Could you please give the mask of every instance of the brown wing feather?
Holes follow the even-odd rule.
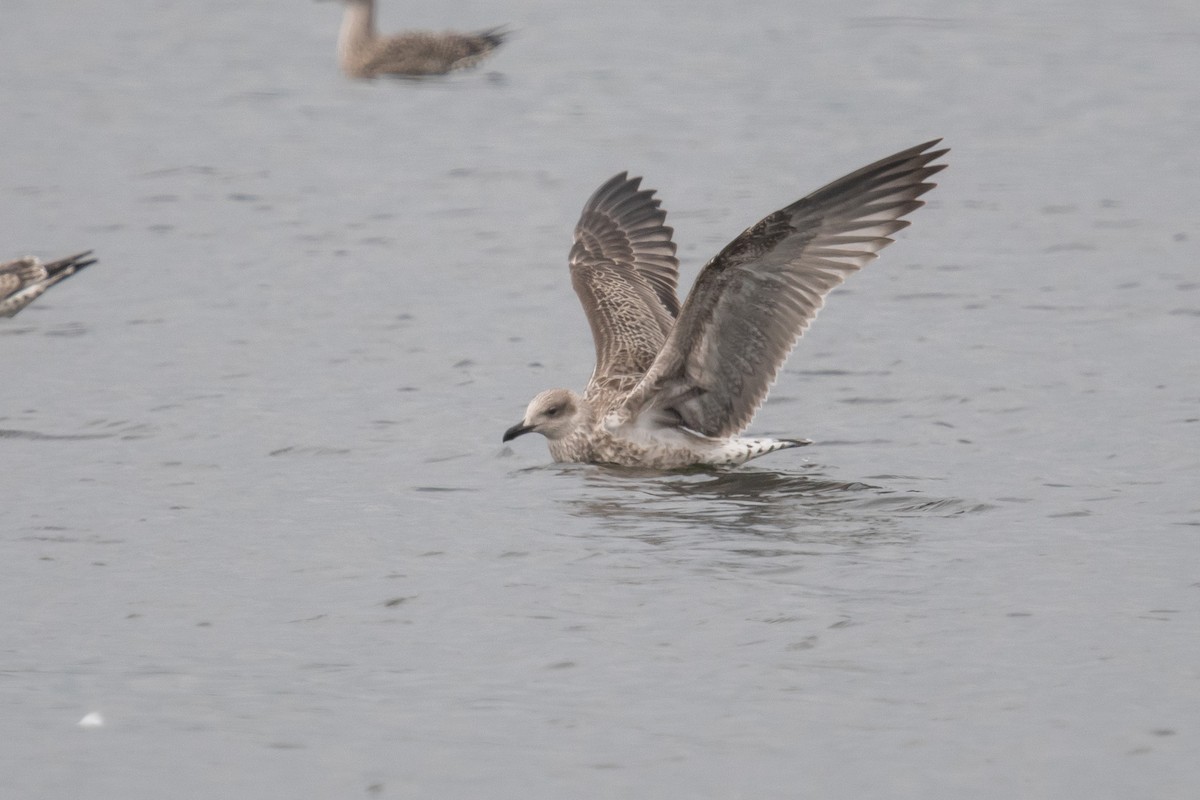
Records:
[[[848,276],[875,258],[879,250],[892,242],[890,236],[910,223],[900,218],[924,204],[916,199],[935,186],[925,180],[946,166],[929,164],[948,150],[930,150],[940,139],[898,153],[853,172],[760,221],[726,246],[701,272],[662,351],[625,404],[633,414],[651,408],[693,430],[714,437],[732,436],[747,427],[791,349],[822,307],[825,296]]]
[[[663,224],[666,216],[652,190],[639,190],[641,178],[630,178],[622,172],[602,185],[585,205],[576,229],[570,260],[572,282],[588,318],[596,347],[596,366],[589,388],[611,380],[625,381],[631,376],[640,378],[654,360],[665,341],[680,307],[676,292],[678,269],[671,229]]]
[[[19,274],[2,271],[4,265],[0,265],[0,301],[2,301],[22,288],[24,283]]]
[[[36,258],[32,256],[28,256],[0,264],[0,275],[5,281],[5,285],[10,293],[26,286],[31,283],[45,279],[49,274],[46,267]]]
[[[474,33],[412,31],[378,39],[372,43],[373,50],[365,62],[364,69],[371,73],[389,73],[413,75],[434,75],[472,66],[501,44],[508,34],[503,28],[494,28]]]
[[[54,284],[69,277],[82,269],[96,262],[90,257],[91,251],[87,251],[45,264],[35,258],[28,257],[0,264],[0,316],[11,317],[31,303]]]

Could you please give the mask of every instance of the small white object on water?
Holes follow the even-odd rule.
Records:
[[[83,717],[77,724],[79,727],[87,729],[98,728],[104,726],[104,720],[102,716],[99,712],[90,712]]]

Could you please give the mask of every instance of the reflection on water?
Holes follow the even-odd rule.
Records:
[[[122,440],[132,440],[149,438],[157,432],[157,428],[153,425],[126,420],[93,419],[83,425],[84,431],[67,433],[51,433],[25,428],[0,428],[0,439],[19,439],[37,441],[65,441],[116,438]],[[14,418],[0,416],[0,422],[14,422],[21,424],[27,415]]]
[[[818,472],[804,475],[756,469],[716,472],[704,470],[665,473],[620,468],[557,466],[563,473],[580,473],[585,491],[564,500],[571,514],[596,520],[604,529],[633,532],[644,541],[664,543],[682,533],[734,533],[737,547],[758,555],[770,555],[771,544],[844,545],[864,541],[891,541],[915,528],[905,522],[913,518],[942,517],[986,511],[991,506],[960,499],[930,497],[914,491],[892,488],[887,485],[833,479]]]
[[[115,434],[48,434],[35,431],[8,429],[0,429],[0,439],[57,440],[81,440],[109,438]]]

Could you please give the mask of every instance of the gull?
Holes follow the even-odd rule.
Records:
[[[36,299],[50,287],[96,262],[95,258],[88,258],[92,251],[88,251],[45,264],[35,257],[29,256],[0,264],[0,316],[12,317]]]
[[[502,43],[508,32],[499,27],[472,33],[414,31],[383,37],[376,32],[374,0],[344,0],[346,8],[338,40],[338,55],[341,68],[349,77],[370,78],[383,74],[410,76],[436,75],[472,66]]]
[[[701,270],[685,303],[677,299],[678,261],[660,200],[623,171],[602,185],[587,202],[576,227],[569,259],[572,283],[587,316],[595,343],[596,365],[582,396],[562,387],[541,392],[529,404],[521,421],[503,433],[505,443],[530,431],[546,436],[553,460],[670,469],[692,466],[734,466],[774,451],[812,443],[808,440],[740,436],[763,402],[782,364],[817,314],[830,291],[872,260],[909,221],[900,219],[925,203],[916,199],[937,185],[926,180],[947,165],[930,163],[948,152],[936,139],[872,163],[767,216],[731,241]]]

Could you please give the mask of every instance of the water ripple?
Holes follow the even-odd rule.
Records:
[[[761,548],[763,541],[824,544],[871,538],[894,539],[897,532],[907,537],[913,519],[943,518],[988,511],[992,506],[967,499],[939,497],[856,480],[837,480],[821,474],[798,475],[790,473],[747,469],[725,472],[698,470],[663,474],[634,469],[559,467],[565,473],[581,475],[586,494],[564,500],[572,515],[594,519],[604,527],[660,539],[675,530],[733,533],[758,539],[752,548]]]

